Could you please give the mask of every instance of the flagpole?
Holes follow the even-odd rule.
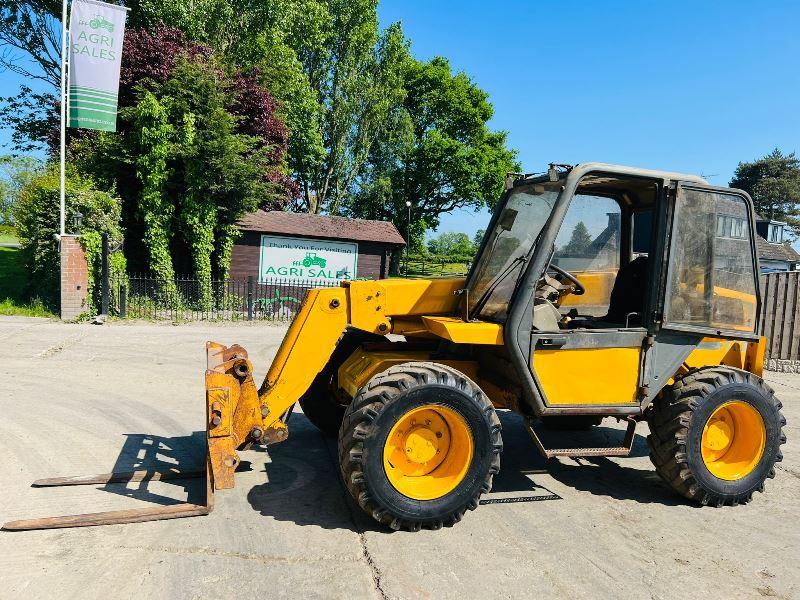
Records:
[[[65,155],[66,131],[66,70],[67,16],[67,4],[68,0],[62,0],[62,25],[61,48],[61,68],[60,133],[60,236],[65,235]]]

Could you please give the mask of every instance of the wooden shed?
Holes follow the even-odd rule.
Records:
[[[287,278],[308,283],[331,283],[337,280],[360,278],[387,278],[391,253],[405,247],[405,241],[391,222],[261,210],[243,217],[238,224],[243,234],[233,248],[230,275],[232,279],[244,279],[252,275],[259,281],[266,281],[272,278]]]

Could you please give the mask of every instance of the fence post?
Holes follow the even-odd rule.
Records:
[[[253,301],[254,291],[254,277],[251,275],[249,275],[247,281],[247,317],[249,321],[253,321],[253,309],[254,305]]]
[[[126,314],[127,290],[126,286],[124,282],[120,283],[119,296],[119,317],[122,319],[126,318]]]
[[[101,266],[101,276],[102,280],[101,287],[101,314],[107,315],[109,311],[109,241],[108,232],[103,232],[102,237]]]

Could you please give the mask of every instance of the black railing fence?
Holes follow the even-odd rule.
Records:
[[[177,278],[173,280],[165,280],[143,275],[124,275],[110,278],[108,314],[121,318],[135,318],[177,321],[218,320],[291,320],[299,309],[309,289],[316,287],[335,287],[339,285],[338,281],[307,283],[289,279],[277,278],[260,281],[252,277],[242,280],[231,279],[202,282],[193,278]]]

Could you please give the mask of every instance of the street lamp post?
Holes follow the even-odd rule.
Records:
[[[411,213],[411,208],[412,204],[411,201],[406,201],[406,205],[408,213],[407,216],[407,229],[406,252],[406,274],[408,271],[409,250],[410,242],[410,235]]]

